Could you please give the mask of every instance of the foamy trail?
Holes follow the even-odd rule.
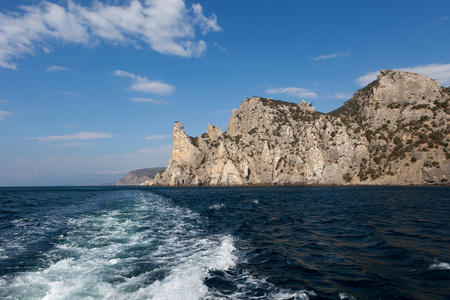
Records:
[[[450,270],[450,264],[448,263],[442,262],[438,262],[438,261],[434,263],[430,266],[429,270]]]
[[[79,219],[72,220],[73,228],[54,249],[47,254],[47,260],[39,270],[17,274],[13,277],[0,277],[0,298],[5,299],[200,299],[208,293],[208,287],[203,283],[210,270],[225,270],[236,265],[232,236],[206,236],[203,227],[207,221],[188,209],[177,207],[167,199],[148,193],[143,193],[134,199],[125,199],[130,202],[121,209],[107,210]]]
[[[195,252],[188,256],[182,258],[172,269],[170,275],[160,281],[156,281],[144,290],[153,299],[198,299],[205,295],[208,291],[207,287],[203,282],[209,270],[225,270],[231,267],[235,266],[236,257],[232,253],[234,249],[232,237],[227,236],[222,238],[219,246],[210,247],[210,241],[206,240],[201,240],[196,242],[203,245],[197,245],[202,251]]]

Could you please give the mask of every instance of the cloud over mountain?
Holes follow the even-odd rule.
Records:
[[[424,74],[432,78],[437,80],[443,86],[450,85],[450,64],[430,64],[428,65],[420,65],[413,67],[400,68],[398,70],[402,71],[418,73]],[[380,71],[376,71],[374,72],[370,72],[358,78],[356,82],[362,87],[366,85],[375,80]]]
[[[317,94],[314,92],[304,88],[296,87],[287,87],[283,88],[271,88],[266,90],[265,92],[269,94],[286,94],[290,96],[304,97],[307,98],[316,98]]]

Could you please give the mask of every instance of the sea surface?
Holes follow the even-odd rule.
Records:
[[[150,187],[40,187],[36,188],[0,188],[0,299],[300,299],[450,299],[450,187],[230,187],[172,188]]]

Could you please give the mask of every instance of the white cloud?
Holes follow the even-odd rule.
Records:
[[[450,85],[450,64],[431,64],[427,65],[420,65],[413,67],[401,68],[397,70],[404,71],[418,73],[426,75],[431,78],[436,79],[442,86]],[[356,81],[362,88],[377,78],[379,71],[371,72],[359,77]]]
[[[149,98],[145,98],[137,97],[136,98],[132,98],[131,101],[138,102],[143,102],[157,104],[167,104],[167,102],[163,100],[157,100]]]
[[[266,90],[265,92],[269,94],[286,94],[292,96],[302,97],[309,98],[316,98],[317,94],[307,89],[296,87],[287,87],[285,88],[271,88]]]
[[[379,71],[374,71],[376,72],[371,72],[364,75],[356,79],[356,83],[357,82],[359,86],[363,87],[365,86],[377,78],[377,76],[379,73]]]
[[[0,67],[14,69],[18,69],[13,59],[44,52],[48,54],[56,44],[80,44],[90,46],[99,45],[100,41],[116,45],[133,45],[140,49],[142,44],[146,44],[155,51],[165,54],[186,57],[199,56],[203,54],[206,49],[206,42],[195,38],[196,27],[199,27],[203,34],[213,31],[221,31],[214,14],[209,17],[203,16],[201,4],[194,4],[188,9],[183,0],[130,0],[121,5],[106,4],[95,0],[90,8],[76,3],[72,0],[58,1],[58,4],[44,0],[33,6],[21,6],[19,12],[8,12],[0,13]]]
[[[136,79],[140,76],[136,76],[135,74],[121,70],[115,70],[113,74],[113,75],[123,77],[129,77],[133,79]]]
[[[66,68],[61,66],[53,65],[51,66],[46,68],[47,73],[48,72],[62,71],[69,70]]]
[[[194,19],[194,23],[198,24],[201,28],[202,34],[205,34],[211,31],[222,31],[221,27],[217,24],[217,18],[215,14],[214,13],[211,17],[207,18],[203,15],[203,9],[201,5],[199,4],[192,4],[192,9],[194,13],[195,18]]]
[[[3,104],[9,103],[8,102],[8,100],[2,99],[0,99],[0,103]]]
[[[419,73],[424,74],[440,82],[441,85],[450,85],[450,64],[431,64],[429,65],[421,65],[413,67],[403,68],[399,70],[404,71]]]
[[[172,135],[153,135],[151,136],[147,136],[145,139],[149,140],[164,139],[172,138]]]
[[[115,137],[117,136],[109,133],[95,132],[79,132],[81,133],[77,133],[66,135],[57,136],[37,137],[28,138],[30,139],[42,141],[55,141],[76,140],[90,140]]]
[[[0,111],[0,120],[2,120],[6,117],[10,115],[12,115],[12,113],[7,111]]]
[[[130,88],[137,91],[165,95],[172,93],[175,88],[174,86],[165,83],[161,81],[152,81],[144,77],[139,76],[132,73],[120,70],[116,70],[113,74],[120,77],[128,77],[134,80]],[[137,99],[144,99],[142,98],[134,98]]]
[[[345,99],[343,100],[348,99],[349,99],[353,96],[350,94],[348,94],[336,92],[336,93],[329,97],[330,98]]]
[[[316,61],[321,60],[326,60],[338,57],[345,57],[350,55],[350,52],[345,52],[347,53],[334,53],[323,55],[316,57],[315,57],[312,59]]]
[[[150,93],[161,94],[170,94],[174,89],[174,87],[168,84],[164,83],[160,81],[152,81],[145,79],[144,80],[140,80],[131,85],[131,89],[138,91]]]

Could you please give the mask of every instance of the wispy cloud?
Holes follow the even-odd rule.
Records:
[[[77,161],[78,163],[80,162],[80,158],[76,156],[56,156],[54,157],[48,157],[42,158],[42,161],[46,162],[49,161]]]
[[[59,91],[59,93],[65,95],[70,96],[75,98],[80,97],[80,95],[72,91]]]
[[[94,0],[91,7],[87,7],[70,0],[54,3],[44,0],[33,6],[21,6],[19,12],[6,12],[0,13],[0,67],[13,69],[17,69],[17,65],[12,60],[29,55],[52,51],[54,45],[63,44],[79,44],[93,46],[100,45],[100,41],[116,45],[133,45],[138,48],[145,44],[155,51],[165,54],[185,57],[200,56],[205,52],[207,46],[205,41],[197,39],[195,33],[198,26],[203,34],[213,31],[221,31],[216,15],[206,17],[200,4],[194,4],[188,9],[183,0],[149,1],[136,0],[124,1],[118,1],[123,5],[114,5]]]
[[[287,87],[283,88],[271,88],[266,90],[265,92],[269,94],[286,94],[290,96],[302,97],[309,98],[316,98],[317,94],[314,92],[307,89],[296,87]]]
[[[366,74],[356,79],[356,83],[357,82],[359,86],[363,87],[365,86],[377,78],[377,76],[380,72],[379,71],[375,71],[375,72],[366,73]]]
[[[94,172],[94,174],[105,175],[114,175],[121,174],[125,174],[129,171],[116,171],[112,170],[114,171],[108,171],[98,172],[100,171]]]
[[[202,34],[207,34],[208,32],[215,31],[221,31],[222,29],[217,23],[217,17],[214,13],[212,16],[208,18],[204,16],[202,6],[199,4],[194,4],[193,3],[192,8],[194,15],[193,23],[194,21],[194,23],[199,25],[201,30]]]
[[[170,154],[172,151],[173,145],[171,144],[167,145],[153,148],[142,149],[137,151],[138,154]]]
[[[329,96],[329,98],[344,99],[349,99],[353,96],[351,94],[341,93],[337,92],[331,96]]]
[[[8,100],[2,99],[0,99],[0,103],[3,104],[9,103],[8,102]]]
[[[322,55],[318,56],[313,58],[313,60],[317,61],[322,60],[326,60],[335,58],[340,57],[345,57],[350,55],[350,52],[345,52],[347,53],[334,53]]]
[[[32,137],[28,139],[31,139],[41,141],[56,141],[77,140],[92,140],[99,139],[116,137],[118,135],[109,134],[111,133],[95,132],[79,132],[81,133],[77,133],[66,135],[61,135],[57,136],[57,135],[52,136],[40,137]]]
[[[60,144],[55,144],[58,146],[87,146],[94,145],[94,143],[90,143],[78,142],[74,142],[70,143],[66,143]]]
[[[151,140],[156,140],[165,139],[172,138],[172,135],[151,135],[153,136],[148,136],[144,139]]]
[[[447,16],[445,16],[436,20],[438,22],[442,22],[447,20],[450,18]]]
[[[47,73],[48,72],[62,71],[69,70],[66,68],[61,66],[53,65],[46,68]]]
[[[175,88],[174,86],[165,83],[161,81],[152,81],[144,77],[139,76],[132,73],[120,70],[116,70],[113,74],[120,77],[127,77],[133,79],[133,83],[130,88],[134,90],[142,92],[158,94],[165,95],[172,93]]]
[[[2,120],[6,117],[12,115],[12,113],[7,111],[0,111],[0,120]]]
[[[217,113],[222,114],[229,114],[232,112],[229,110],[218,110]]]
[[[136,157],[142,155],[150,154],[155,155],[165,155],[170,156],[173,147],[174,146],[171,144],[160,146],[159,147],[142,149],[135,151],[122,154],[104,155],[98,158],[101,159],[106,159],[113,160],[127,158],[131,158]]]
[[[440,84],[444,86],[446,85],[450,85],[450,64],[431,64],[427,65],[420,65],[413,67],[401,68],[396,70],[419,73],[429,76],[429,77],[437,80]],[[376,72],[371,72],[359,77],[356,81],[362,88],[377,78],[379,71],[374,71]]]
[[[145,98],[137,97],[136,98],[132,98],[131,101],[138,102],[143,102],[157,104],[167,104],[167,102],[163,100],[157,100],[149,98]]]

